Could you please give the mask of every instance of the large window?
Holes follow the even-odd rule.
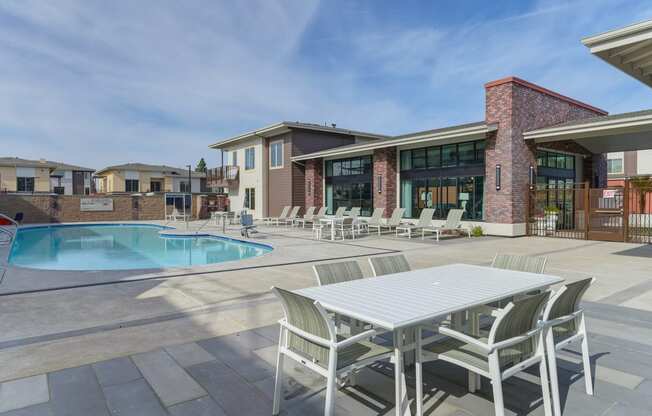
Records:
[[[283,141],[277,141],[270,144],[270,168],[278,168],[283,167]]]
[[[401,151],[401,171],[420,169],[431,169],[448,168],[462,166],[480,165],[484,164],[484,150],[485,144],[482,139],[481,141],[477,141],[415,149]]]
[[[546,151],[537,151],[537,166],[540,168],[548,168],[557,169],[568,170],[575,171],[575,156],[573,155],[559,153]]]
[[[17,191],[20,192],[34,192],[34,183],[35,185],[34,177],[17,177]]]
[[[125,191],[128,192],[139,192],[139,180],[130,179],[126,179],[128,180],[125,180]]]
[[[244,207],[245,208],[251,209],[255,209],[255,188],[245,188]]]
[[[245,170],[251,170],[255,168],[255,148],[252,147],[250,148],[245,149]]]
[[[326,161],[326,205],[330,214],[334,213],[339,207],[345,207],[349,209],[353,207],[361,207],[361,216],[370,216],[373,210],[372,179],[372,160],[371,156],[364,156],[352,158]]]
[[[162,188],[162,182],[159,180],[152,180],[150,183],[150,192],[161,192]]]
[[[614,154],[608,154],[607,165],[607,169],[608,174],[624,174],[623,157],[623,153],[616,153]]]

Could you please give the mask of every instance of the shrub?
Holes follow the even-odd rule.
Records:
[[[471,230],[471,232],[472,236],[476,237],[480,237],[484,235],[483,230],[481,226],[474,226]]]

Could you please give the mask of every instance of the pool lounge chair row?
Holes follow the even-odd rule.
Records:
[[[593,388],[586,327],[583,310],[580,305],[583,295],[595,279],[589,278],[565,285],[556,292],[547,291],[509,302],[504,308],[498,309],[487,333],[480,337],[452,327],[447,323],[439,323],[434,326],[438,336],[422,338],[422,330],[430,330],[433,326],[417,326],[413,332],[412,348],[416,355],[416,389],[417,415],[422,413],[423,394],[422,363],[439,360],[464,368],[491,381],[495,414],[501,416],[505,414],[502,386],[504,380],[534,366],[539,367],[543,400],[543,408],[545,416],[562,415],[556,357],[557,352],[571,343],[579,342],[581,347],[586,393],[593,396]],[[336,388],[353,379],[357,371],[378,361],[391,359],[392,349],[374,342],[374,337],[381,333],[370,325],[349,320],[358,329],[346,338],[340,335],[338,322],[347,318],[327,312],[319,303],[293,292],[272,288],[282,305],[286,317],[280,321],[281,328],[272,414],[279,415],[283,378],[283,362],[286,357],[317,372],[327,379],[325,415],[334,414]],[[314,265],[314,269],[319,286],[348,282],[365,278],[356,260],[336,263]],[[491,267],[542,274],[546,259],[521,256],[496,255]],[[374,276],[411,271],[409,264],[402,254],[368,258]]]
[[[463,227],[461,221],[465,210],[459,209],[453,209],[449,210],[446,221],[443,226],[434,226],[432,222],[435,211],[434,209],[427,208],[422,210],[419,218],[416,224],[402,224],[396,228],[396,236],[406,236],[410,239],[416,233],[421,233],[421,238],[424,239],[426,233],[435,234],[438,242],[442,233],[465,233],[470,238],[472,233],[468,227]]]

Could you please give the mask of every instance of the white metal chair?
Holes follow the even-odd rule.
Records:
[[[285,206],[282,210],[280,215],[277,217],[271,217],[263,218],[263,222],[269,225],[279,225],[280,222],[285,220],[286,219],[291,208],[291,206]]]
[[[471,232],[469,228],[462,227],[461,220],[465,210],[459,209],[452,209],[448,211],[446,222],[441,226],[435,226],[431,225],[427,227],[422,228],[422,237],[423,239],[426,233],[435,233],[437,241],[439,241],[440,235],[445,232],[466,232],[469,238],[471,237]]]
[[[387,229],[391,232],[394,229],[399,226],[402,218],[406,208],[395,208],[392,213],[391,217],[387,221],[386,223],[379,222],[378,224],[369,224],[368,227],[369,229],[376,228],[378,231],[378,235],[380,235],[383,229]]]
[[[380,230],[381,220],[384,212],[384,208],[375,208],[370,218],[366,220],[359,220],[359,227],[361,231],[363,230],[369,233],[369,228],[370,226],[378,228],[378,235],[380,235]]]
[[[435,211],[435,209],[427,208],[422,210],[417,224],[404,224],[396,227],[396,236],[405,235],[410,239],[412,238],[412,233],[418,231],[422,231],[422,239],[424,239],[423,229],[432,227],[432,221]]]
[[[279,223],[281,223],[285,225],[292,225],[294,221],[298,218],[298,214],[301,208],[300,206],[294,206],[290,212],[285,219],[280,220]]]
[[[556,352],[569,344],[576,342],[581,342],[581,347],[586,393],[593,396],[593,386],[588,341],[584,311],[580,307],[580,301],[586,291],[595,280],[595,278],[588,278],[564,286],[552,296],[545,309],[543,315],[547,358],[550,373],[553,404],[555,415],[561,416],[561,408],[556,358]]]
[[[314,207],[309,207],[306,213],[303,217],[295,219],[293,224],[297,226],[301,225],[303,229],[307,224],[314,224],[315,221],[324,216],[326,208],[322,206],[316,214],[315,213],[316,207],[312,206]]]
[[[287,357],[325,377],[327,382],[324,416],[333,416],[335,408],[335,397],[339,380],[343,384],[357,371],[378,361],[390,358],[393,350],[366,340],[378,333],[372,329],[347,338],[340,337],[332,320],[319,302],[314,302],[310,299],[292,292],[277,288],[271,288],[281,302],[285,316],[279,323],[280,327],[273,406],[273,415],[279,415],[282,396],[284,359]]]
[[[344,241],[347,235],[350,235],[353,240],[355,239],[356,232],[358,228],[357,221],[357,217],[347,217],[333,224],[335,231],[336,238],[340,235]]]
[[[442,360],[462,367],[476,374],[489,378],[493,388],[493,397],[496,416],[504,416],[502,381],[530,367],[538,364],[540,370],[544,412],[546,416],[552,416],[552,410],[543,336],[539,318],[550,293],[545,292],[509,304],[501,310],[491,329],[488,338],[475,337],[452,329],[446,326],[439,327],[439,333],[447,337],[422,347],[421,326],[417,331],[416,359],[415,366],[416,372],[417,414],[422,414],[421,410],[423,399],[422,363],[427,361]]]

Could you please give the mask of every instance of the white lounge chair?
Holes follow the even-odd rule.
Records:
[[[595,280],[594,278],[589,278],[563,286],[551,299],[543,312],[543,322],[545,329],[545,336],[546,350],[551,381],[553,408],[556,415],[561,415],[561,407],[557,371],[556,352],[574,342],[581,342],[581,347],[586,393],[593,396],[593,385],[586,324],[583,309],[580,308],[580,301],[586,291]]]
[[[359,220],[359,227],[361,230],[366,230],[367,233],[369,233],[369,226],[373,226],[378,228],[378,235],[380,235],[380,230],[381,220],[384,212],[384,208],[375,208],[370,218],[366,220]]]
[[[508,304],[499,314],[492,326],[488,338],[479,338],[454,330],[447,326],[440,326],[437,332],[447,337],[427,345],[422,346],[421,326],[417,331],[416,354],[416,380],[417,414],[421,414],[423,399],[423,377],[422,364],[427,361],[442,360],[454,365],[460,366],[474,373],[490,379],[493,390],[493,397],[496,416],[505,416],[502,386],[504,380],[533,366],[538,364],[540,373],[544,412],[545,416],[552,416],[552,409],[550,397],[550,391],[542,328],[539,324],[539,316],[551,293],[546,292]]]
[[[298,214],[301,207],[299,206],[294,206],[290,212],[285,219],[280,220],[279,223],[283,223],[285,225],[292,225],[294,221],[298,218]]]
[[[334,215],[335,218],[340,218],[344,217],[345,212],[346,214],[347,208],[345,207],[339,207],[336,211]]]
[[[292,359],[295,365],[302,365],[325,377],[327,382],[324,416],[332,416],[335,412],[335,397],[339,382],[344,382],[359,370],[380,360],[389,359],[393,353],[391,349],[368,341],[368,339],[378,334],[375,330],[371,329],[344,339],[337,332],[335,324],[321,304],[298,294],[278,288],[271,288],[281,302],[285,316],[279,323],[281,327],[278,350],[272,415],[279,415],[283,388],[283,367],[285,357]]]
[[[312,206],[307,208],[306,212],[302,217],[298,217],[293,220],[292,222],[292,226],[299,226],[299,224],[302,224],[304,228],[305,226],[306,221],[311,221],[315,215],[314,212],[316,208],[316,207]]]
[[[179,212],[177,208],[174,208],[171,214],[167,216],[167,220],[174,221],[184,221],[191,218],[189,214],[183,214]]]
[[[391,217],[387,220],[386,224],[381,221],[377,224],[368,223],[368,228],[370,229],[374,228],[378,230],[378,235],[380,235],[383,229],[387,229],[391,231],[400,225],[401,220],[405,211],[405,208],[395,208],[392,213]]]
[[[463,228],[461,222],[462,217],[465,211],[461,209],[452,209],[449,210],[445,224],[441,226],[433,226],[427,227],[422,229],[422,238],[425,238],[425,233],[427,232],[437,234],[435,235],[438,242],[441,234],[447,232],[466,232],[469,238],[471,237],[471,232],[469,228]]]
[[[263,222],[269,225],[273,225],[274,224],[279,225],[280,221],[284,220],[286,219],[291,208],[291,206],[285,206],[282,210],[280,215],[276,217],[272,217],[262,218]]]
[[[417,224],[403,224],[397,227],[396,228],[396,236],[405,235],[411,239],[413,233],[418,231],[422,231],[422,239],[424,238],[423,229],[432,227],[432,220],[434,215],[435,209],[427,208],[422,210]]]

